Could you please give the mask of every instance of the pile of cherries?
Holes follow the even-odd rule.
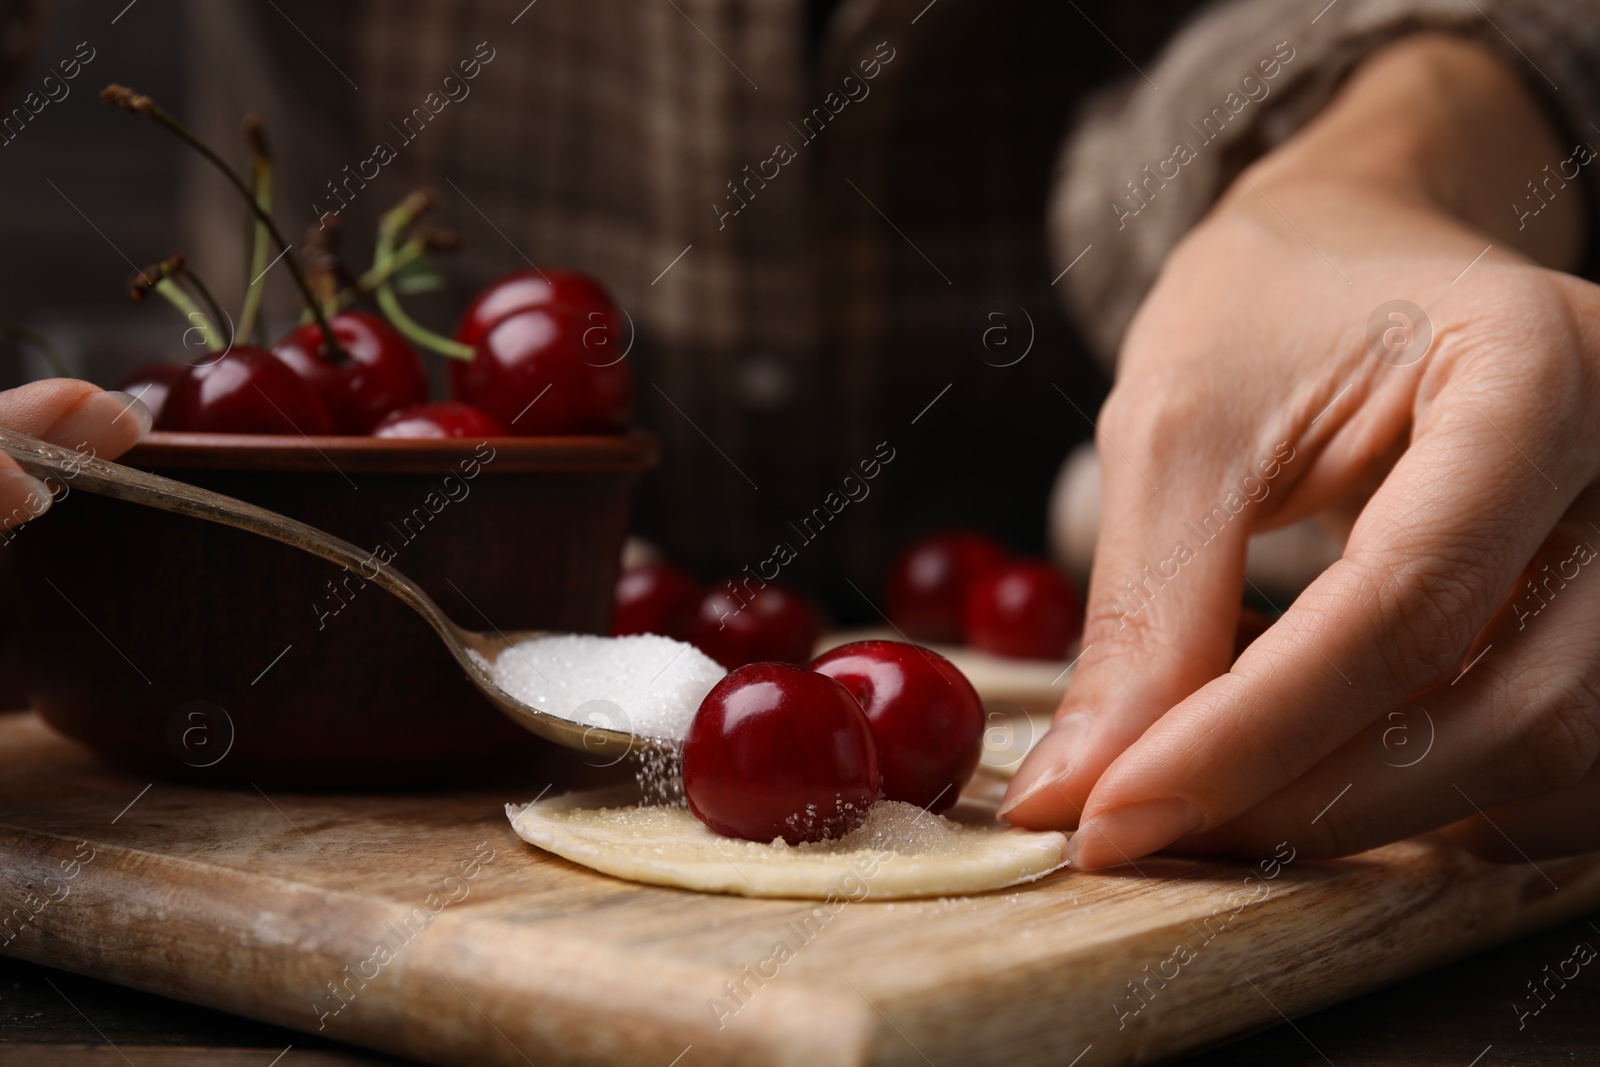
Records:
[[[901,801],[938,814],[952,806],[976,769],[981,753],[984,722],[982,703],[968,680],[943,656],[909,643],[873,640],[853,643],[831,650],[804,667],[764,661],[740,667],[723,678],[704,699],[693,720],[683,750],[683,783],[690,812],[718,834],[765,842],[780,838],[790,844],[840,837],[859,826],[878,799]]]
[[[620,312],[598,281],[576,272],[548,268],[515,272],[484,289],[469,306],[455,332],[455,340],[472,348],[472,358],[451,364],[452,402],[430,403],[423,361],[403,335],[379,315],[357,309],[338,312],[327,319],[343,352],[341,360],[331,357],[318,324],[301,324],[268,349],[242,343],[191,366],[157,365],[140,369],[118,387],[142,398],[162,430],[254,434],[369,434],[379,437],[469,437],[615,433],[626,429],[633,411],[633,381],[626,363],[611,354],[621,351]]]
[[[791,844],[838,837],[859,826],[877,799],[901,800],[937,814],[953,805],[979,762],[985,721],[981,698],[957,668],[936,652],[905,642],[874,640],[851,643],[809,659],[822,631],[819,616],[804,597],[779,583],[734,578],[707,591],[678,566],[658,560],[626,569],[616,587],[613,635],[655,633],[690,642],[730,671],[704,699],[692,723],[683,748],[683,782],[689,809],[717,834],[765,842],[780,838]]]
[[[623,573],[616,588],[612,635],[658,634],[689,642],[729,670],[760,661],[806,663],[823,631],[819,614],[801,594],[781,584],[754,579],[730,579],[721,586],[703,590],[684,570],[662,560],[633,567]]]
[[[253,275],[239,319],[229,318],[180,255],[139,273],[131,288],[137,301],[154,291],[173,303],[212,350],[206,359],[182,367],[162,364],[141,368],[118,386],[143,400],[160,430],[215,433],[459,437],[613,434],[625,430],[633,414],[634,388],[622,336],[623,315],[599,281],[574,271],[535,268],[503,277],[476,295],[449,339],[413,321],[399,304],[396,287],[435,288],[443,282],[425,258],[429,249],[455,247],[454,233],[418,229],[396,247],[434,200],[426,190],[413,193],[381,217],[372,270],[354,278],[336,253],[338,215],[323,215],[294,252],[272,216],[272,159],[259,115],[246,116],[243,132],[251,160],[247,177],[148,96],[115,83],[102,90],[101,99],[114,108],[145,117],[197,150],[241,196],[254,237],[246,249],[247,273]],[[306,313],[303,322],[269,347],[257,345],[263,281],[279,259],[297,287]],[[452,359],[450,402],[430,404],[427,377],[414,343]],[[363,299],[371,299],[384,315],[345,308]]]
[[[980,532],[952,531],[933,534],[913,542],[893,562],[886,585],[886,609],[891,622],[905,635],[915,640],[946,644],[961,643],[1004,657],[1060,660],[1081,633],[1083,617],[1080,597],[1072,582],[1045,559],[1011,558],[1000,543]]]

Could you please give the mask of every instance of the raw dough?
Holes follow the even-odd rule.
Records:
[[[621,878],[645,883],[744,896],[863,900],[960,895],[998,889],[1035,880],[1065,865],[1066,834],[1029,832],[996,824],[993,810],[1004,785],[980,774],[954,809],[942,816],[930,815],[910,805],[880,801],[862,827],[838,840],[797,846],[757,843],[714,834],[682,806],[638,806],[639,792],[634,786],[567,795],[506,808],[515,832],[526,841],[579,864]]]

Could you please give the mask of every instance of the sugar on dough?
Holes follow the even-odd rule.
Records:
[[[863,826],[838,840],[793,846],[723,837],[706,828],[683,806],[640,806],[638,789],[632,785],[565,795],[506,807],[513,829],[525,841],[591,869],[635,882],[754,897],[885,899],[962,895],[1004,888],[1039,879],[1065,865],[1067,836],[1057,832],[1032,832],[997,824],[993,814],[1004,783],[981,772],[952,810],[939,817],[907,804],[879,802]]]

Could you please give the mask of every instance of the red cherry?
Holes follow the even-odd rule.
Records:
[[[655,562],[630,568],[619,577],[615,593],[615,610],[612,629],[613,636],[650,633],[688,640],[702,596],[702,589],[689,575],[669,563]]]
[[[502,319],[480,338],[471,362],[455,362],[450,369],[455,397],[484,409],[502,421],[513,434],[528,436],[555,434],[616,433],[626,429],[633,410],[633,380],[626,362],[620,359],[601,366],[584,358],[592,350],[584,346],[583,331],[574,331],[567,319],[552,310],[536,309],[517,312]],[[615,340],[609,335],[603,344],[595,340],[592,351],[602,351]]]
[[[474,346],[499,321],[516,312],[536,308],[554,309],[583,316],[592,311],[615,313],[615,304],[603,286],[596,280],[586,275],[558,268],[533,268],[504,276],[480,291],[463,315],[454,335],[459,342]]]
[[[1081,631],[1082,613],[1077,594],[1070,581],[1046,561],[1025,560],[1005,564],[981,576],[969,590],[965,618],[967,643],[1000,656],[1040,659],[1061,659]]]
[[[321,329],[313,322],[299,327],[275,344],[272,352],[309,383],[328,409],[337,433],[367,434],[392,411],[426,402],[428,393],[427,379],[421,359],[405,338],[382,318],[365,312],[345,311],[331,317],[329,324],[349,359],[338,364],[328,361]]]
[[[162,409],[173,383],[184,373],[185,367],[180,365],[160,363],[145,365],[130,373],[117,384],[117,389],[139,399],[151,413],[153,419],[159,420]]]
[[[906,548],[891,566],[886,593],[888,617],[907,636],[917,640],[951,643],[961,641],[965,600],[970,585],[977,577],[1003,562],[1006,552],[997,541],[981,533],[953,531],[924,536]]]
[[[979,763],[986,721],[982,701],[966,677],[944,657],[914,645],[884,639],[851,643],[829,651],[811,663],[809,669],[836,679],[855,697],[869,719],[878,750],[885,798],[914,804],[937,814],[953,806]]]
[[[329,434],[330,422],[327,411],[309,385],[269,351],[255,346],[236,346],[229,351],[185,370],[172,386],[157,426],[162,430],[196,432],[268,434]]]
[[[759,661],[775,661],[798,664],[808,661],[821,634],[821,622],[805,598],[783,586],[771,583],[754,590],[734,579],[708,592],[700,603],[690,640],[697,647],[729,670]]]
[[[482,438],[506,436],[506,430],[500,422],[481,410],[460,402],[418,404],[391,412],[373,428],[372,436],[380,438]]]
[[[781,837],[790,844],[841,836],[860,825],[881,789],[878,755],[870,724],[858,703],[840,683],[821,674],[781,664],[757,663],[738,669],[721,680],[705,698],[691,724],[682,756],[684,789],[691,812],[718,834],[765,842]]]
[[[281,340],[272,348],[272,354],[302,380],[317,397],[328,414],[332,433],[347,433],[349,420],[348,404],[344,388],[335,366],[322,355],[319,347],[307,348],[292,340],[302,332],[298,329]]]

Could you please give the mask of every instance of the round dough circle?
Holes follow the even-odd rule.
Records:
[[[962,895],[1009,887],[1041,878],[1065,865],[1067,836],[1056,832],[1032,832],[996,824],[993,801],[967,794],[946,816],[929,815],[909,805],[880,801],[863,827],[838,840],[791,847],[782,842],[760,843],[717,835],[681,806],[640,806],[637,788],[625,787],[570,794],[506,808],[514,830],[523,840],[591,869],[635,882],[754,897],[885,899]]]

